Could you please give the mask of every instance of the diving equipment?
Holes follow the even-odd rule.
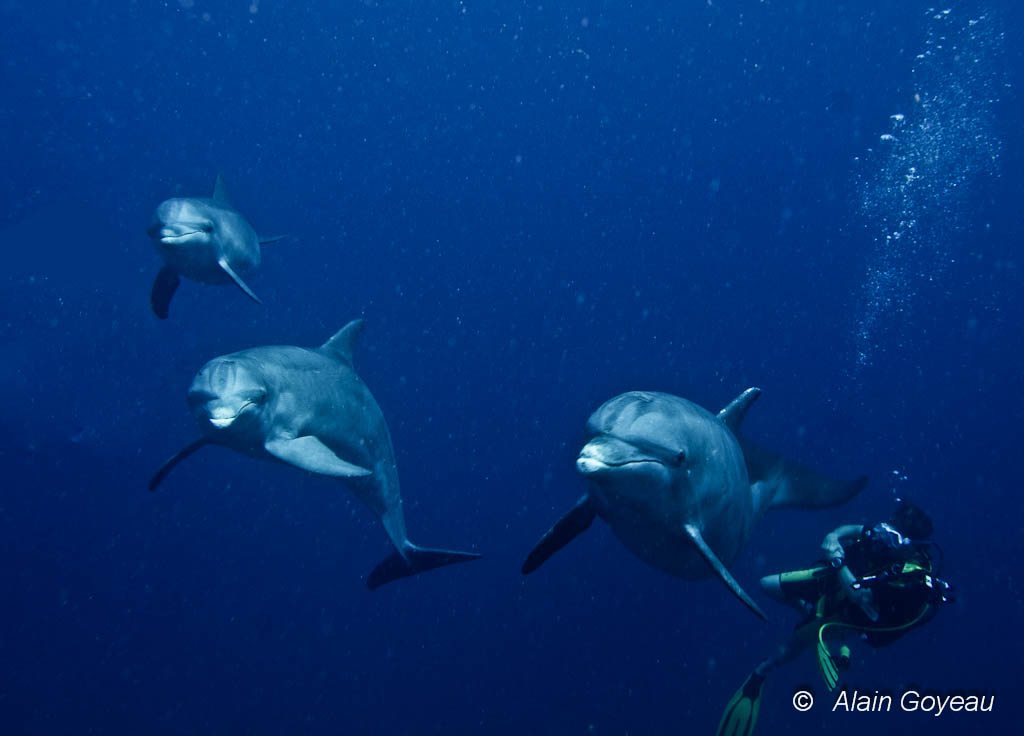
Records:
[[[754,671],[748,677],[729,702],[724,712],[715,736],[752,736],[757,720],[761,696],[766,677]]]

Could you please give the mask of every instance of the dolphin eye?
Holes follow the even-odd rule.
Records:
[[[205,232],[209,233],[213,231],[213,224],[209,222],[204,224],[203,224],[201,229]]]
[[[677,454],[672,457],[672,463],[678,467],[683,465],[686,459],[686,455],[685,451],[680,450]]]

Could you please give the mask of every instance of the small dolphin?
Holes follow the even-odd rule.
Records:
[[[277,237],[260,239],[246,220],[229,203],[222,177],[217,175],[212,198],[172,198],[161,203],[157,208],[148,231],[157,251],[165,262],[154,282],[150,298],[152,310],[160,320],[168,317],[170,301],[179,285],[181,275],[202,283],[213,284],[233,283],[255,302],[262,303],[241,277],[259,266],[261,259],[260,245],[281,239]]]
[[[527,557],[521,572],[528,575],[590,525],[596,515],[601,517],[629,550],[653,567],[677,577],[691,579],[717,574],[735,595],[757,615],[766,618],[755,602],[746,594],[727,569],[746,544],[757,520],[769,509],[784,507],[821,508],[843,503],[864,489],[866,477],[850,483],[835,482],[738,438],[735,433],[748,409],[761,392],[751,387],[715,416],[689,400],[661,392],[627,392],[608,401],[592,414],[586,426],[588,440],[576,462],[578,472],[587,479],[589,488],[573,509],[549,530]]]
[[[366,506],[379,516],[396,551],[377,566],[366,580],[371,590],[396,579],[442,566],[478,558],[478,554],[419,547],[408,541],[394,453],[388,428],[379,407],[353,366],[353,346],[365,323],[362,319],[352,321],[318,349],[287,346],[258,347],[215,358],[199,371],[188,392],[188,402],[204,437],[183,448],[159,469],[148,486],[154,491],[174,466],[207,444],[219,444],[253,457],[282,462],[310,472],[342,478]]]

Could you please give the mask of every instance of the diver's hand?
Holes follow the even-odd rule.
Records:
[[[840,526],[825,536],[822,543],[821,548],[828,560],[843,560],[845,553],[841,542],[845,539],[855,539],[863,533],[863,526],[854,524]]]
[[[877,622],[880,614],[873,604],[873,597],[871,591],[863,588],[853,590],[850,596],[851,601],[857,605],[872,622]]]
[[[839,539],[839,535],[835,532],[830,532],[824,539],[821,545],[821,548],[827,559],[831,560],[836,559],[842,559],[844,556],[844,551]]]
[[[845,566],[839,571],[839,579],[845,597],[860,608],[863,612],[873,623],[879,619],[879,613],[873,604],[873,595],[869,589],[858,586],[856,576]]]

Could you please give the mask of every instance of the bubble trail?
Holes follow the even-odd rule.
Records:
[[[857,369],[870,366],[879,347],[878,333],[894,329],[900,342],[901,317],[911,306],[920,284],[940,277],[955,265],[957,236],[973,223],[967,205],[970,191],[985,176],[997,176],[1002,143],[993,131],[993,109],[1003,88],[1001,69],[1004,36],[991,14],[965,20],[952,11],[931,9],[927,15],[928,29],[924,51],[916,57],[912,75],[915,92],[912,109],[889,116],[890,129],[879,136],[878,146],[865,158],[870,172],[860,183],[858,213],[873,243],[864,280],[854,332]]]

